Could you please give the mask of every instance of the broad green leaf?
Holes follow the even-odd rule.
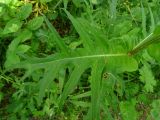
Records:
[[[56,94],[54,100],[57,106],[61,109],[65,102],[68,97],[71,101],[74,99],[70,99],[69,96],[75,89],[77,85],[83,76],[84,72],[88,71],[88,68],[91,72],[89,78],[91,85],[91,106],[88,113],[91,119],[100,119],[101,114],[101,106],[104,104],[101,104],[101,98],[105,98],[102,95],[102,74],[105,65],[108,71],[108,67],[109,68],[116,73],[120,73],[126,71],[135,71],[138,67],[137,63],[135,59],[127,55],[125,50],[121,51],[117,51],[107,50],[110,48],[103,43],[107,43],[106,36],[102,30],[92,23],[83,18],[74,18],[69,12],[65,11],[79,35],[82,42],[80,47],[75,47],[74,50],[69,49],[60,36],[56,31],[56,30],[46,17],[44,15],[44,19],[54,39],[52,39],[57,46],[58,51],[54,54],[46,57],[47,58],[30,58],[29,56],[25,55],[26,60],[9,67],[10,68],[22,68],[27,70],[24,75],[21,79],[23,80],[28,77],[32,76],[36,71],[42,71],[41,76],[36,78],[39,80],[38,89],[39,89],[38,94],[38,105],[41,105],[44,100],[43,98],[50,96],[51,87],[53,88],[51,85],[55,84],[54,80],[56,79],[59,83],[59,75],[62,69],[63,69],[66,74],[61,81],[61,91]],[[112,87],[114,90],[114,80],[112,84],[107,85],[113,85],[106,90],[108,96],[111,91],[110,100],[107,98],[107,102],[113,104],[113,109],[118,113],[118,97],[113,93]],[[14,46],[18,47],[21,42],[22,41],[18,41]],[[79,101],[78,105],[82,104]],[[110,82],[114,79],[111,80]],[[62,88],[63,85],[63,90]]]
[[[120,73],[123,72],[128,71],[129,72],[136,71],[138,68],[138,64],[136,60],[134,58],[126,56],[120,56],[122,57],[117,57],[111,58],[107,60],[106,59],[107,63],[108,69],[113,70]]]
[[[23,20],[29,17],[32,12],[32,4],[30,3],[28,3],[26,4],[21,7],[20,8],[17,13],[17,17],[21,20]]]
[[[45,58],[33,58],[27,57],[27,60],[23,62],[21,63],[23,64],[18,64],[12,67],[15,68],[13,67],[17,68],[15,67],[20,68],[30,68],[28,67],[29,63],[31,65],[37,66],[40,65],[39,69],[40,68],[43,67],[48,64],[56,64],[60,62],[62,63],[64,62],[68,63],[66,62],[78,63],[75,61],[83,60],[81,61],[86,60],[84,61],[88,62],[88,60],[92,60],[90,61],[100,59],[105,59],[109,61],[111,57],[112,58],[116,58],[119,57],[117,58],[123,57],[128,55],[121,53],[123,54],[96,54],[86,55],[82,55],[78,52],[76,52],[77,54],[71,52],[70,55],[71,56],[67,56],[63,53],[59,53],[52,55],[49,56]]]
[[[36,17],[29,21],[27,25],[27,28],[31,30],[35,30],[41,27],[43,23],[44,20],[43,17],[39,16],[41,17]]]
[[[16,19],[10,19],[12,20],[8,21],[3,31],[3,34],[13,33],[18,31],[21,27],[22,26],[22,22],[19,20],[15,18]]]
[[[99,59],[107,57],[105,58],[108,58],[118,56],[123,56],[126,54],[115,54],[97,55],[83,56],[79,56],[75,55],[75,57],[69,57],[67,58],[64,53],[63,55],[61,52],[61,54],[57,54],[50,56],[46,58],[36,59],[29,59],[16,65],[13,66],[16,68],[25,68],[29,71],[31,71],[27,74],[26,74],[27,76],[31,74],[30,73],[35,71],[36,70],[44,68],[46,71],[43,78],[40,83],[41,88],[40,86],[39,101],[39,105],[42,101],[43,96],[44,98],[46,88],[48,88],[48,86],[53,79],[55,78],[56,72],[58,72],[61,68],[60,66],[62,65],[63,66],[69,63],[75,64],[75,68],[71,74],[69,79],[65,85],[62,93],[58,100],[59,104],[59,107],[62,107],[68,95],[73,91],[77,84],[82,74],[90,65],[88,62],[90,61]],[[101,76],[101,74],[97,74],[100,76]],[[97,73],[97,71],[94,72]],[[54,72],[55,74],[55,75],[53,74]],[[94,70],[96,70],[95,68]],[[96,80],[95,78],[94,80]],[[48,67],[49,66],[51,67]]]
[[[153,88],[156,84],[156,81],[149,65],[150,64],[144,63],[143,62],[143,67],[139,70],[140,72],[140,80],[146,85],[144,87],[147,92],[153,92]]]

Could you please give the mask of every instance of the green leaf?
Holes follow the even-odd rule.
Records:
[[[89,119],[95,120],[93,119],[98,120],[100,120],[100,109],[101,101],[100,103],[101,97],[101,93],[100,95],[101,87],[101,75],[104,68],[105,64],[103,60],[98,60],[93,63],[93,64],[91,76],[91,105],[92,117]]]
[[[26,41],[27,40],[31,39],[32,35],[32,32],[27,29],[24,29],[24,31],[23,29],[17,38],[21,40],[20,41],[21,43]]]
[[[26,52],[30,49],[30,46],[26,45],[22,45],[24,44],[20,45],[19,45],[16,50],[16,53],[18,53],[22,54]]]
[[[148,5],[148,6],[150,14],[151,21],[150,32],[153,32],[155,28],[155,21],[154,17],[153,12],[149,4]]]
[[[155,120],[159,120],[160,118],[160,99],[156,100],[155,99],[152,103],[152,107],[151,112],[150,112],[153,119]]]
[[[111,47],[107,46],[108,42],[105,37],[107,37],[104,32],[100,29],[94,24],[87,20],[83,18],[74,18],[69,12],[65,11],[72,23],[80,37],[80,41],[82,41],[80,46],[74,48],[74,50],[68,48],[68,47],[60,36],[56,31],[56,30],[46,17],[44,15],[44,19],[53,37],[54,43],[56,43],[58,51],[55,54],[47,56],[46,58],[31,58],[28,56],[26,56],[26,60],[19,63],[9,67],[12,68],[21,68],[26,69],[25,75],[20,79],[24,80],[26,77],[30,77],[38,71],[41,71],[41,76],[37,78],[39,82],[38,87],[39,91],[37,91],[38,96],[37,100],[39,105],[43,102],[44,98],[50,96],[51,90],[51,85],[53,84],[58,87],[58,84],[53,80],[57,79],[59,84],[59,74],[63,68],[64,72],[63,79],[61,79],[61,91],[58,91],[58,95],[55,93],[55,102],[57,106],[61,109],[65,103],[66,99],[73,100],[69,98],[69,94],[71,94],[75,89],[77,85],[83,76],[85,72],[89,71],[92,73],[87,75],[87,78],[89,75],[91,86],[91,106],[88,113],[90,119],[100,119],[101,114],[101,97],[105,98],[105,92],[102,97],[103,90],[102,92],[102,73],[105,66],[111,68],[115,73],[120,72],[137,70],[137,63],[135,59],[127,55],[125,50],[120,51],[114,46],[117,50],[113,51]],[[109,103],[113,104],[115,111],[118,107],[118,97],[112,92]],[[112,91],[112,87],[114,90],[114,82],[112,78],[113,83],[109,90]],[[108,88],[106,91],[108,92]],[[79,105],[81,104],[79,101]],[[123,48],[123,46],[120,47]],[[111,99],[114,98],[114,100]],[[19,43],[21,42],[16,42]],[[63,90],[62,88],[63,85]]]
[[[81,21],[81,19],[79,19],[79,20],[74,18],[67,10],[64,10],[71,21],[77,31],[81,37],[82,38],[84,47],[88,50],[86,51],[92,51],[94,49],[93,45],[92,41],[93,42],[90,37],[87,33],[83,27],[83,25]]]
[[[108,60],[108,64],[107,65],[108,69],[113,70],[119,73],[127,71],[130,72],[136,71],[138,68],[138,64],[137,62],[134,58],[126,56],[117,57],[119,56],[112,58],[109,59],[111,60]]]
[[[35,30],[41,27],[43,23],[44,20],[43,17],[39,16],[41,17],[36,17],[29,21],[27,25],[27,28],[31,30]]]
[[[156,81],[154,77],[151,69],[149,65],[150,64],[148,64],[144,62],[143,65],[143,67],[139,70],[141,77],[140,75],[140,80],[146,85],[144,87],[147,92],[153,92],[153,88],[156,84]]]
[[[10,44],[7,51],[6,58],[5,66],[6,68],[12,65],[20,62],[19,56],[17,55],[17,51],[19,50],[17,50],[20,43],[25,41],[31,38],[32,37],[32,33],[28,30],[27,29],[23,30],[19,36],[16,36],[18,37],[14,39]],[[26,45],[24,49],[23,47],[23,50],[22,50],[22,46],[18,48],[21,50],[23,51],[20,52],[24,51],[22,52],[27,51],[25,50],[29,48],[26,48]]]
[[[160,41],[160,34],[158,35],[154,35],[156,34],[152,33],[149,35],[141,41],[130,51],[129,52],[128,54],[131,55],[133,55],[144,49],[150,45],[154,43],[156,43]]]
[[[160,61],[160,43],[156,43],[158,44],[153,44],[149,46],[147,50],[150,56],[154,58],[155,60]]]
[[[13,19],[7,22],[7,23],[3,31],[3,34],[13,33],[18,31],[21,27],[22,26],[22,22],[19,20],[15,18],[16,19]]]
[[[32,12],[32,4],[30,3],[26,3],[28,4],[21,6],[23,7],[20,7],[19,11],[18,9],[17,18],[19,18],[21,20],[23,20],[29,17]]]
[[[123,119],[124,120],[137,120],[138,118],[138,112],[136,110],[136,106],[135,108],[136,102],[136,100],[132,100],[130,101],[126,101],[122,102],[124,101],[120,102],[120,109]]]
[[[32,33],[26,29],[22,31],[21,34],[14,39],[9,46],[8,50],[10,54],[10,52],[15,52],[19,44],[20,43],[25,41],[31,38],[32,37]]]
[[[59,98],[59,105],[61,108],[64,103],[67,97],[75,88],[78,82],[79,81],[82,74],[88,67],[88,64],[87,63],[79,62],[81,64],[77,64],[75,68],[71,74],[70,78],[69,79],[64,87],[64,88],[63,92]]]
[[[46,90],[51,87],[49,86],[52,84],[54,84],[53,81],[56,77],[56,75],[60,72],[58,71],[62,68],[60,67],[64,64],[56,64],[58,65],[50,66],[51,65],[47,66],[46,67],[44,75],[45,77],[42,78],[39,82],[39,91],[38,104],[40,105],[42,102],[42,100],[45,95]]]
[[[160,35],[160,25],[157,25],[154,30],[153,33],[155,35]]]
[[[51,40],[54,40],[54,43],[55,41],[61,51],[66,53],[67,55],[68,53],[68,48],[67,47],[60,36],[57,32],[55,28],[53,26],[49,21],[46,16],[43,15],[45,21],[48,27],[51,32],[53,39]]]
[[[137,70],[138,69],[138,65],[137,61],[133,58],[127,57],[122,57],[124,58],[119,58],[121,59],[117,60],[117,65],[116,63],[117,67],[117,71],[121,71],[121,72],[125,71],[132,72]],[[116,59],[115,60],[116,62]]]
[[[141,1],[142,16],[142,32],[144,37],[148,36],[147,35],[146,24],[146,12],[144,7]]]

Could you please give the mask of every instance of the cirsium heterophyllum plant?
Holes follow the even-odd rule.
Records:
[[[21,68],[26,69],[26,73],[21,80],[25,80],[28,77],[33,75],[35,71],[43,70],[43,77],[39,79],[38,87],[39,89],[38,97],[37,101],[40,106],[45,96],[46,92],[50,87],[51,84],[55,84],[53,82],[54,79],[58,79],[61,71],[65,73],[68,71],[68,76],[69,77],[65,78],[66,82],[63,86],[63,91],[60,92],[60,95],[55,98],[55,101],[58,107],[61,109],[69,95],[72,93],[79,81],[84,72],[89,69],[91,70],[90,78],[91,86],[91,102],[88,113],[87,118],[99,120],[100,119],[101,101],[105,97],[101,94],[102,92],[102,76],[104,69],[111,71],[115,70],[118,73],[126,71],[136,71],[138,68],[138,64],[136,60],[132,57],[128,56],[127,51],[123,47],[119,45],[112,47],[108,44],[110,44],[106,39],[105,34],[98,28],[93,24],[92,24],[87,20],[83,18],[75,18],[66,10],[64,10],[79,35],[82,42],[80,46],[73,50],[68,47],[63,41],[63,40],[59,35],[51,24],[45,16],[44,17],[45,22],[49,29],[52,34],[53,41],[57,44],[58,48],[58,52],[45,58],[32,58],[25,56],[26,60],[8,68]]]
[[[108,119],[112,119],[110,112],[110,106],[118,113],[118,97],[122,99],[124,92],[124,80],[117,75],[126,72],[130,72],[138,70],[138,62],[132,57],[153,42],[157,40],[158,36],[155,32],[141,42],[129,52],[131,48],[127,48],[129,41],[134,32],[137,36],[137,29],[131,30],[132,22],[128,20],[124,22],[124,19],[115,25],[110,25],[110,32],[105,33],[94,21],[91,15],[89,16],[74,18],[67,10],[63,10],[71,22],[75,30],[78,34],[78,41],[75,37],[75,43],[79,43],[73,47],[67,45],[63,38],[59,35],[54,27],[49,21],[46,16],[38,17],[37,20],[34,19],[27,23],[27,29],[10,44],[7,54],[9,56],[12,52],[21,42],[25,42],[29,39],[32,39],[32,34],[28,34],[38,29],[42,24],[49,29],[51,41],[56,44],[56,51],[53,55],[43,58],[30,57],[18,50],[13,53],[16,57],[7,60],[5,65],[7,69],[21,68],[26,70],[24,76],[19,79],[21,80],[16,80],[17,84],[23,83],[15,88],[20,89],[13,96],[19,99],[24,95],[25,97],[27,89],[30,93],[26,94],[33,97],[27,99],[31,102],[29,105],[31,110],[36,114],[35,110],[33,106],[38,103],[36,107],[42,105],[50,99],[54,103],[53,107],[54,111],[58,109],[61,110],[66,106],[68,102],[77,105],[82,106],[88,109],[88,114],[83,118],[88,119],[97,119],[103,118],[103,112],[108,115]],[[151,93],[156,83],[149,64],[144,62],[140,70],[140,80],[145,84],[144,88]],[[135,106],[138,102],[134,99],[120,102],[120,110],[124,119],[129,119],[128,114],[134,114],[133,120],[137,119],[137,114]],[[134,82],[133,85],[129,84],[133,90],[125,90],[126,94],[126,99],[130,99],[133,94],[137,94],[138,88]],[[82,92],[75,93],[75,91],[82,80],[90,84],[88,89],[81,93]],[[110,1],[110,7],[115,13],[111,12],[113,24],[116,17],[116,9],[115,3]],[[148,50],[153,57],[153,53],[159,53],[157,52],[151,52],[158,48],[158,44],[157,47],[149,47]],[[97,19],[100,24],[104,22],[102,26],[106,26],[107,16],[105,20]],[[18,64],[13,65],[12,59],[17,57],[19,59],[14,61]],[[82,78],[87,71],[87,79]],[[82,98],[87,98],[88,101],[81,101]],[[146,76],[150,79],[147,82]],[[49,114],[49,109],[45,109]],[[45,19],[45,25],[42,23]],[[88,9],[88,13],[92,12]],[[24,38],[26,34],[28,38]],[[127,42],[123,39],[127,38]],[[23,59],[25,61],[18,62]],[[29,82],[33,80],[35,82]],[[95,15],[96,17],[99,13]]]

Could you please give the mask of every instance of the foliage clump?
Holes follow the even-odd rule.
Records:
[[[0,3],[0,90],[0,115],[2,119],[12,120],[21,119],[30,119],[41,120],[45,119],[54,120],[80,120],[84,119],[95,120],[138,120],[136,119],[156,120],[160,120],[160,95],[159,91],[160,67],[159,63],[160,59],[159,54],[160,50],[159,46],[160,34],[159,18],[158,14],[160,10],[160,4],[158,0],[133,1],[129,0],[39,0],[1,0]]]

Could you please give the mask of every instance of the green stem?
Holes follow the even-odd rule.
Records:
[[[134,47],[132,50],[128,52],[128,55],[135,55],[135,54],[149,46],[149,45],[160,41],[160,35],[155,35],[152,33],[148,36]]]

